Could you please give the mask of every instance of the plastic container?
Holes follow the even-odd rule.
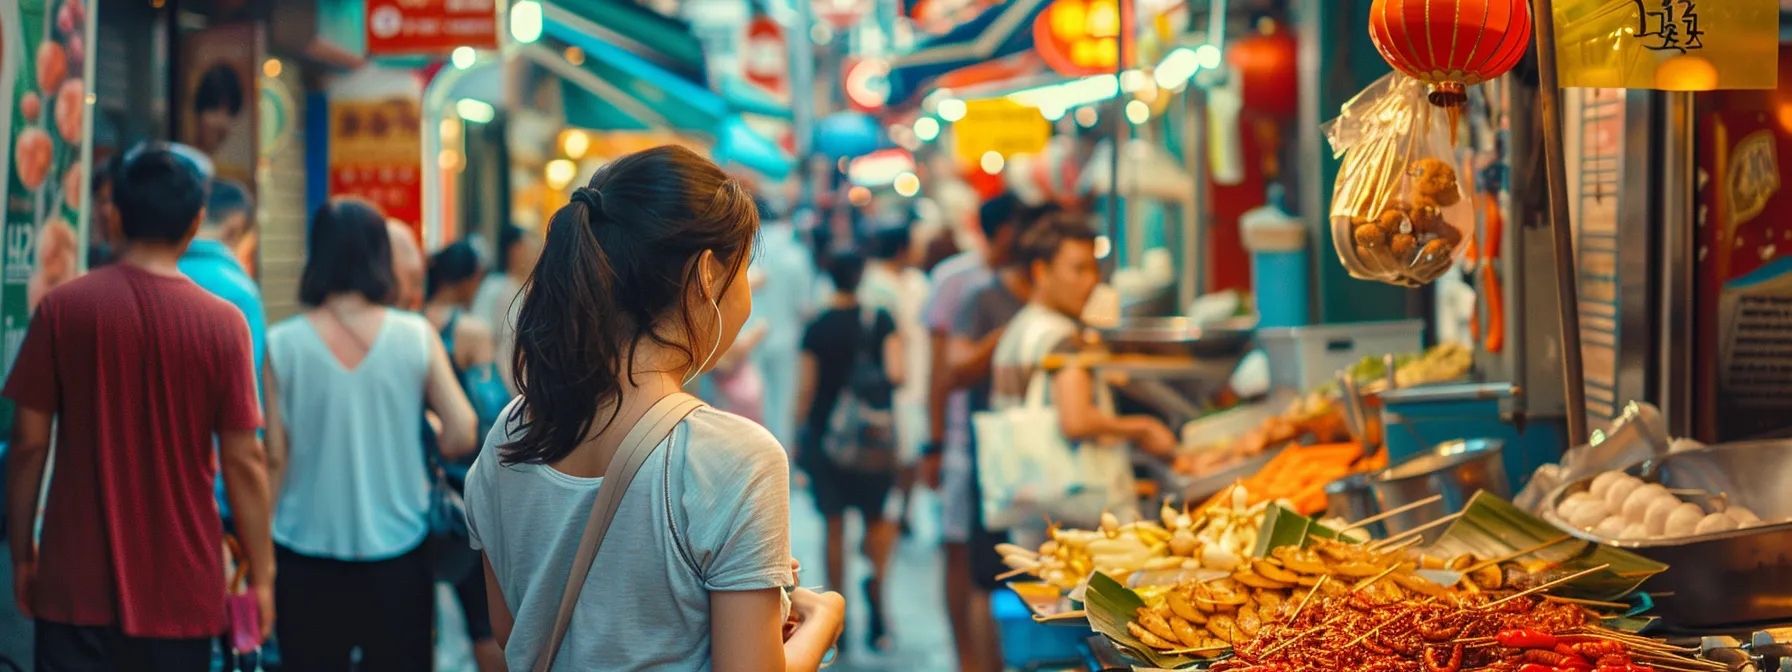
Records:
[[[1000,630],[1001,644],[1005,667],[1012,669],[1038,669],[1049,666],[1080,667],[1083,663],[1080,648],[1082,641],[1093,635],[1093,631],[1085,627],[1072,627],[1040,624],[1032,620],[1032,614],[1018,595],[1011,590],[1001,589],[990,594],[991,610]]]
[[[1252,288],[1255,294],[1260,328],[1305,326],[1309,321],[1310,271],[1306,225],[1283,209],[1283,192],[1280,185],[1271,185],[1267,204],[1243,214],[1240,219],[1243,242],[1252,255]]]
[[[1274,386],[1293,388],[1304,392],[1334,381],[1337,373],[1369,356],[1419,352],[1422,348],[1423,321],[1418,320],[1320,325],[1258,330],[1258,344],[1269,358],[1271,380]]]

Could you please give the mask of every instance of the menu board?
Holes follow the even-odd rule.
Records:
[[[1698,413],[1694,416],[1698,438],[1707,441],[1729,441],[1777,433],[1792,427],[1792,198],[1784,193],[1779,160],[1792,154],[1792,115],[1783,101],[1792,90],[1786,79],[1792,60],[1792,48],[1780,48],[1781,79],[1778,91],[1717,91],[1696,95],[1698,203],[1695,212],[1695,299],[1697,315],[1693,364]]]

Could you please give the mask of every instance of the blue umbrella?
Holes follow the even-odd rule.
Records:
[[[924,87],[927,81],[955,70],[992,59],[1005,57],[1033,47],[1032,28],[1034,22],[1050,5],[1053,0],[1008,0],[1002,4],[990,7],[971,20],[957,26],[948,32],[925,40],[912,51],[893,60],[888,78],[891,105],[905,101]]]

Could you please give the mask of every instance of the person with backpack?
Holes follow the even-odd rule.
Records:
[[[873,647],[882,650],[886,645],[881,589],[887,563],[899,529],[885,509],[900,466],[894,400],[905,373],[903,342],[890,312],[860,302],[857,296],[867,263],[863,257],[849,253],[834,256],[827,270],[835,290],[828,307],[808,325],[803,336],[798,408],[805,411],[797,463],[808,475],[817,508],[826,520],[826,555],[829,586],[844,586],[844,515],[849,509],[859,511],[865,530],[861,550],[873,566],[864,588],[869,609],[868,638]]]

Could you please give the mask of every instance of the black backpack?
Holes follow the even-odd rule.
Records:
[[[887,314],[872,307],[862,310],[861,328],[851,370],[840,397],[831,414],[823,441],[824,451],[830,461],[844,470],[863,473],[889,473],[897,467],[897,442],[895,417],[893,408],[894,387],[884,369],[883,340],[877,332],[878,317]]]

